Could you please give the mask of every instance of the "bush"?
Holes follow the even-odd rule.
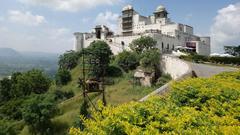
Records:
[[[37,96],[33,96],[26,101],[22,110],[23,119],[25,122],[30,128],[31,133],[36,134],[38,133],[43,134],[52,134],[52,127],[51,118],[55,115],[57,111],[57,107],[56,104],[52,98],[45,95],[35,95]]]
[[[157,41],[152,38],[153,37],[147,36],[143,36],[137,39],[133,40],[129,46],[131,49],[132,50],[138,53],[139,54],[143,53],[143,52],[148,50],[155,49],[156,47]]]
[[[40,70],[34,69],[27,72],[20,74],[22,75],[17,75],[15,79],[13,81],[13,87],[11,91],[12,97],[18,98],[21,97],[27,96],[31,94],[32,93],[38,94],[42,94],[48,91],[49,88],[51,84],[51,80]]]
[[[199,78],[195,79],[190,79],[174,83],[169,94],[164,97],[154,97],[144,102],[133,102],[115,107],[99,107],[99,111],[94,112],[91,116],[94,119],[87,119],[83,117],[80,117],[85,128],[81,132],[80,128],[71,128],[69,132],[70,135],[93,134],[167,134],[240,134],[240,124],[239,117],[240,112],[239,108],[240,102],[240,80],[238,79],[240,72],[230,72],[221,74],[208,79]]]
[[[3,120],[0,119],[0,135],[16,135],[17,134],[14,129],[13,125],[7,121]]]
[[[56,81],[56,84],[59,85],[65,85],[69,82],[71,81],[71,75],[70,71],[69,71],[65,69],[59,69],[55,77]]]
[[[228,64],[233,64],[240,65],[240,57],[211,57],[210,56],[209,61],[213,63]]]
[[[68,51],[59,57],[59,61],[58,64],[60,68],[66,69],[70,70],[76,67],[78,63],[78,61],[80,57],[80,54],[81,53],[72,51]]]
[[[159,77],[156,83],[157,86],[162,86],[169,82],[172,78],[171,77],[169,74],[165,74],[161,75],[160,79]]]
[[[73,97],[74,95],[75,94],[71,91],[67,92],[59,90],[55,90],[54,93],[55,99],[54,97],[55,101],[58,101],[61,100],[59,101],[69,99]]]
[[[178,58],[190,61],[193,61],[198,63],[201,62],[199,63],[204,62],[208,62],[220,64],[231,64],[240,65],[240,57],[223,57],[213,56],[209,57],[200,55],[191,55],[187,56],[181,56]]]
[[[127,71],[132,70],[136,69],[136,68],[139,64],[139,60],[137,54],[135,52],[123,51],[123,52],[118,54],[115,61],[116,61],[116,62],[124,71],[129,72]]]
[[[13,100],[13,99],[9,101],[4,103],[5,104],[0,107],[0,112],[1,116],[2,116],[6,119],[22,120],[20,119],[22,119],[22,115],[21,110],[22,104],[24,100],[25,99],[17,99]]]
[[[122,68],[118,68],[120,67],[114,65],[110,65],[107,69],[106,72],[106,76],[111,77],[119,77],[123,75],[123,73],[121,69]]]

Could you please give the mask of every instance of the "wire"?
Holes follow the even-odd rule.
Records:
[[[89,97],[87,93],[86,96],[94,108],[95,110],[100,112],[93,103]]]

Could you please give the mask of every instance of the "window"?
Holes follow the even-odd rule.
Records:
[[[164,48],[164,43],[162,41],[162,51]]]
[[[174,45],[173,43],[172,50],[176,49],[174,47]]]

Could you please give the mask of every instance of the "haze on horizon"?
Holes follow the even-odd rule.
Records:
[[[164,5],[170,13],[170,18],[175,22],[184,23],[194,27],[194,32],[198,35],[206,35],[211,36],[212,42],[212,52],[223,52],[223,46],[228,45],[240,45],[240,2],[237,0],[214,0],[210,1],[206,0],[197,1],[191,0],[185,0],[184,2],[180,2],[177,0],[153,0],[146,2],[146,0],[77,0],[60,1],[58,0],[18,0],[8,1],[0,0],[0,48],[12,48],[18,51],[50,52],[53,53],[61,53],[67,50],[72,50],[74,39],[73,33],[77,31],[83,32],[91,30],[96,24],[105,24],[115,31],[118,17],[121,13],[122,6],[129,4],[133,5],[135,9],[144,15],[151,15],[153,10],[159,5]]]

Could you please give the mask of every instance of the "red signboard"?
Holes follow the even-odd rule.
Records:
[[[196,42],[187,42],[186,45],[186,47],[192,48],[196,48]]]

